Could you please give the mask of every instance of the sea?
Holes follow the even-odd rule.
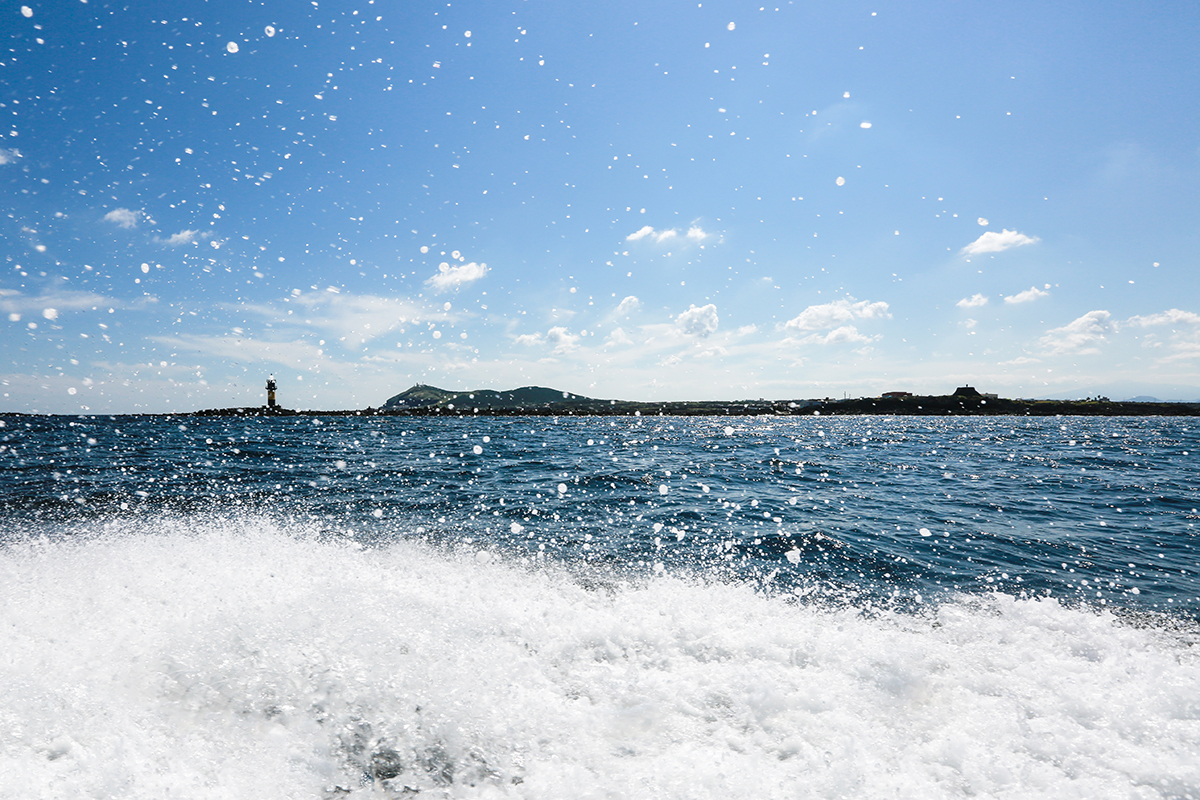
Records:
[[[0,415],[0,798],[1200,798],[1200,420],[1192,418],[978,417],[684,417],[28,416]]]

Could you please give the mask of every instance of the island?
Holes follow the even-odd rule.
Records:
[[[776,400],[698,401],[665,401],[651,402],[593,398],[546,387],[530,386],[501,391],[490,389],[456,391],[418,384],[388,399],[380,406],[357,410],[322,411],[286,409],[272,402],[262,406],[203,410],[191,413],[195,416],[399,416],[422,417],[505,416],[843,416],[847,415],[960,416],[1200,416],[1200,402],[1114,401],[1104,397],[1073,400],[1010,399],[982,393],[970,386],[958,387],[952,394],[926,396],[897,391],[873,397]],[[274,400],[273,386],[269,386],[270,401]]]

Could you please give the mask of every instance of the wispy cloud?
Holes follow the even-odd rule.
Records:
[[[862,334],[853,325],[839,326],[826,334],[812,334],[799,340],[803,344],[828,345],[842,343],[864,343],[878,340],[879,336],[872,337]]]
[[[1200,326],[1200,314],[1178,309],[1172,309],[1156,314],[1135,316],[1128,319],[1125,324],[1137,327],[1148,327],[1164,325],[1189,325]]]
[[[630,345],[632,342],[628,335],[621,327],[617,327],[610,333],[606,339],[606,345]]]
[[[17,290],[0,290],[0,311],[9,314],[9,321],[19,321],[23,312],[38,312],[46,319],[57,319],[60,312],[114,308],[130,308],[129,304],[95,293],[80,291],[49,291],[35,296],[27,295]],[[145,298],[132,307],[142,308],[154,302],[154,298]]]
[[[298,292],[281,304],[246,304],[230,305],[229,309],[243,314],[248,312],[265,318],[277,327],[302,323],[307,327],[327,331],[331,337],[351,348],[356,348],[396,329],[411,325],[445,322],[451,319],[451,312],[441,307],[429,308],[404,298],[383,297],[371,295],[358,295],[327,290],[302,293]],[[288,309],[294,309],[297,315],[289,316]]]
[[[973,296],[959,300],[956,305],[961,308],[974,308],[983,306],[987,304],[989,300],[985,295],[976,292]]]
[[[13,163],[18,159],[22,157],[21,153],[16,149],[6,149],[0,148],[0,166]]]
[[[1030,289],[1020,292],[1014,295],[1004,297],[1005,304],[1020,304],[1034,301],[1041,298],[1049,296],[1049,292],[1031,286]]]
[[[965,255],[973,255],[994,252],[999,252],[1020,246],[1034,244],[1041,240],[1036,237],[1031,237],[1012,230],[1005,229],[998,233],[993,231],[986,232],[977,239],[963,248],[960,252]]]
[[[716,332],[719,322],[716,305],[711,303],[701,307],[696,307],[693,303],[688,310],[679,314],[676,319],[676,327],[685,334],[706,337]]]
[[[1166,342],[1162,341],[1157,334],[1147,334],[1143,341],[1143,347],[1162,348],[1169,354],[1156,360],[1164,363],[1189,359],[1200,358],[1200,314],[1175,308],[1157,314],[1133,316],[1123,324],[1134,327],[1147,328],[1170,326],[1170,335]]]
[[[439,265],[439,271],[424,282],[435,290],[441,292],[459,288],[482,278],[489,272],[488,266],[484,263],[471,262],[464,264],[452,266],[448,263],[444,262]]]
[[[809,306],[797,316],[784,324],[785,329],[791,332],[799,332],[821,330],[834,327],[840,323],[856,319],[891,319],[887,302],[855,301],[851,298],[845,298],[828,303]]]
[[[142,210],[135,210],[124,208],[116,208],[106,214],[103,219],[125,229],[135,228],[144,214]]]
[[[1115,328],[1110,322],[1111,314],[1105,310],[1094,310],[1061,327],[1049,330],[1040,340],[1041,346],[1050,354],[1092,354],[1100,352],[1097,345],[1106,340],[1105,334],[1112,332]]]

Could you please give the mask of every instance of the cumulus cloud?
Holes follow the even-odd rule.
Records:
[[[657,243],[669,242],[680,238],[680,231],[676,228],[657,230],[651,226],[647,225],[628,235],[626,241],[638,241],[644,239],[651,239]],[[690,242],[702,242],[714,236],[696,225],[691,225],[683,236]]]
[[[845,298],[828,303],[809,306],[796,317],[785,323],[785,329],[792,332],[823,330],[854,319],[890,319],[891,315],[888,310],[888,303],[884,302],[855,301],[851,298]]]
[[[992,231],[985,232],[977,239],[963,248],[960,252],[965,255],[973,255],[994,252],[999,252],[1016,247],[1036,243],[1041,240],[1037,237],[1030,237],[1015,231],[1005,229],[999,233]]]
[[[716,306],[711,303],[701,307],[696,307],[693,303],[688,310],[680,313],[676,319],[676,327],[685,334],[706,337],[717,331],[719,321]]]
[[[580,337],[579,335],[571,334],[565,327],[557,326],[548,330],[545,338],[547,342],[554,346],[553,352],[558,353],[565,353],[576,348]]]
[[[20,152],[15,149],[11,149],[11,150],[0,148],[0,166],[12,163],[17,159],[22,157]]]
[[[1113,330],[1113,325],[1109,322],[1111,315],[1107,310],[1096,310],[1087,313],[1064,326],[1049,330],[1040,340],[1041,345],[1049,354],[1063,354],[1068,353],[1091,354],[1100,352],[1097,345],[1105,340],[1105,334]]]
[[[1029,302],[1045,297],[1049,296],[1049,292],[1031,286],[1030,289],[1023,291],[1011,296],[1004,297],[1004,302],[1008,304],[1017,304]]]
[[[123,228],[132,228],[136,227],[144,212],[138,210],[134,210],[123,208],[116,208],[105,215],[104,220],[114,223]]]
[[[442,262],[439,266],[439,271],[424,282],[436,291],[446,291],[459,288],[482,278],[490,271],[485,263],[470,262],[465,264],[452,266],[446,262]]]
[[[619,316],[625,316],[630,314],[639,309],[641,304],[639,299],[635,296],[631,295],[625,297],[616,308],[615,314]]]
[[[977,293],[968,298],[964,298],[958,301],[956,305],[961,308],[972,308],[984,306],[988,303],[988,298],[982,294]]]
[[[548,344],[553,346],[553,352],[559,354],[569,352],[577,348],[580,336],[569,332],[565,327],[557,326],[549,329],[545,335],[538,333],[518,335],[515,340],[517,344],[528,346]]]
[[[157,238],[156,236],[156,241],[169,247],[176,247],[195,242],[200,231],[192,230],[185,230],[174,234],[165,239]]]

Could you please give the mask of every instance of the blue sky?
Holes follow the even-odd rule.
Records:
[[[418,381],[453,389],[546,385],[586,395],[636,400],[843,397],[897,390],[945,394],[964,383],[1012,397],[1155,394],[1166,399],[1200,399],[1200,61],[1195,51],[1200,5],[1180,2],[834,2],[383,2],[139,2],[3,0],[0,4],[0,248],[0,411],[79,412],[179,411],[263,403],[265,377],[276,375],[283,406],[330,409],[375,406]]]

